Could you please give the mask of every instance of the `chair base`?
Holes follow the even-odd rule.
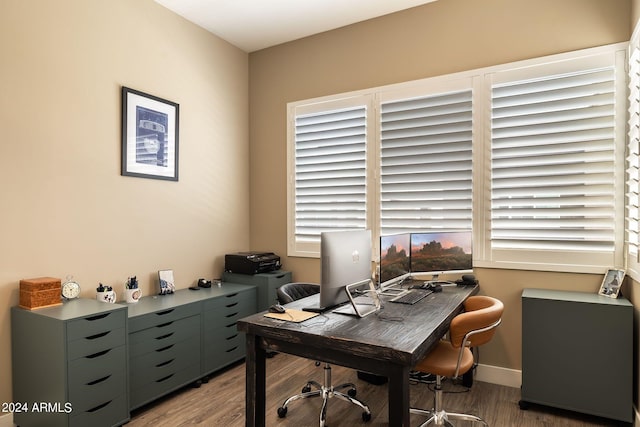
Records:
[[[368,406],[361,401],[355,398],[356,392],[355,384],[347,383],[341,384],[335,387],[331,385],[331,368],[329,364],[325,364],[324,370],[325,376],[325,384],[322,385],[315,381],[310,381],[303,387],[302,392],[286,399],[282,405],[277,411],[279,417],[284,419],[288,410],[288,405],[292,402],[300,399],[304,399],[316,397],[320,397],[324,400],[321,407],[319,425],[325,427],[327,408],[329,399],[335,397],[358,406],[363,410],[362,414],[362,418],[365,422],[371,420],[371,412]],[[346,394],[337,390],[349,388]],[[317,390],[312,390],[313,386]]]
[[[442,409],[442,385],[441,385],[443,377],[438,375],[436,377],[434,401],[434,409],[430,411],[421,409],[411,408],[409,413],[427,416],[429,417],[420,427],[426,426],[430,424],[453,427],[453,424],[449,420],[456,420],[476,422],[488,427],[488,424],[481,418],[477,416],[469,414],[451,413]]]
[[[450,413],[444,411],[436,412],[412,408],[409,411],[413,414],[424,415],[429,417],[420,427],[426,426],[430,424],[437,425],[442,425],[450,427],[454,425],[448,420],[456,420],[477,422],[488,427],[488,424],[484,420],[477,416],[468,414]]]

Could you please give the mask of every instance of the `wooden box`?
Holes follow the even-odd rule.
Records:
[[[32,309],[53,306],[62,304],[61,299],[61,279],[45,277],[30,279],[24,279],[20,281],[20,287],[19,306],[28,309]]]

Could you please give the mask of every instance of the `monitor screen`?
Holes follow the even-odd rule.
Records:
[[[434,281],[440,274],[453,273],[459,273],[472,272],[473,265],[472,260],[472,235],[471,231],[459,231],[455,232],[437,232],[411,233],[411,270],[412,274],[421,273],[432,274]]]
[[[372,243],[370,230],[353,230],[348,231],[322,232],[321,237],[321,272],[320,295],[320,307],[326,309],[348,301],[348,296],[345,290],[345,286],[356,282],[371,278]]]
[[[390,235],[380,237],[380,281],[381,287],[387,286],[407,276],[410,272],[410,233]]]

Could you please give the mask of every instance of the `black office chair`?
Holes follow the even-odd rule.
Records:
[[[371,420],[371,412],[369,408],[366,404],[355,398],[357,392],[354,383],[346,383],[335,386],[332,386],[331,377],[331,367],[329,363],[325,363],[324,368],[324,385],[312,380],[308,381],[299,394],[294,395],[286,399],[283,404],[277,411],[279,417],[284,418],[288,412],[288,404],[296,400],[314,397],[322,397],[323,401],[320,414],[320,427],[324,427],[325,424],[328,399],[336,397],[360,407],[363,411],[362,418],[365,422]],[[277,296],[279,304],[286,304],[299,299],[315,294],[319,293],[320,287],[318,284],[296,282],[286,284],[277,289]],[[346,394],[336,390],[349,388]],[[316,362],[316,366],[320,366],[320,362]],[[317,388],[312,391],[312,387]]]

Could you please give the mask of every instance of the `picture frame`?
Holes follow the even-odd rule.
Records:
[[[121,175],[127,176],[174,181],[178,181],[179,151],[179,104],[123,86],[122,91],[122,140]]]
[[[608,269],[605,274],[598,294],[612,298],[617,298],[620,292],[620,290],[625,274],[625,270],[615,269]]]
[[[160,291],[160,295],[174,294],[175,290],[175,283],[174,279],[173,270],[161,270],[158,272]]]

